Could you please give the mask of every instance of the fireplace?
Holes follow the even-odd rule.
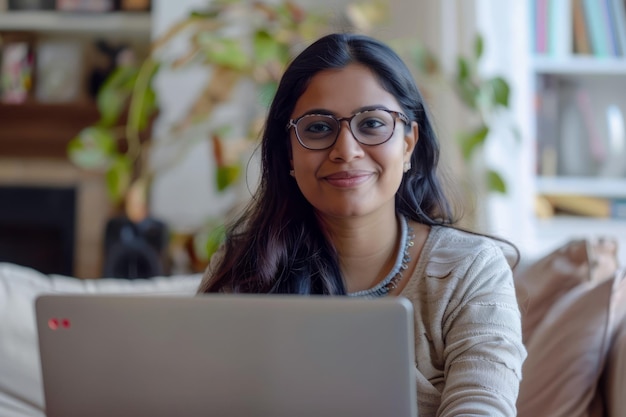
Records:
[[[59,187],[17,186],[0,186],[0,246],[0,261],[14,263],[33,268],[43,273],[50,274],[74,275],[74,257],[76,221],[76,208],[77,198],[76,187]]]
[[[18,158],[2,157],[0,161],[0,193],[0,203],[0,260],[32,267],[47,273],[52,272],[84,278],[97,278],[102,276],[103,254],[103,236],[106,222],[111,216],[112,210],[106,191],[106,182],[101,174],[88,173],[80,170],[66,160],[47,158]],[[29,193],[30,197],[20,194]]]

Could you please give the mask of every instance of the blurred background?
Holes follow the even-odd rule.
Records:
[[[506,2],[495,0],[281,1],[131,0],[0,0],[0,260],[31,266],[43,272],[90,278],[113,276],[128,278],[202,271],[220,240],[224,224],[247,200],[255,187],[258,169],[255,152],[262,116],[281,72],[291,57],[319,35],[332,31],[351,30],[367,33],[389,42],[407,61],[428,101],[442,145],[442,171],[464,210],[464,225],[511,240],[529,257],[577,237],[610,236],[626,241],[626,19],[623,0],[529,0]]]

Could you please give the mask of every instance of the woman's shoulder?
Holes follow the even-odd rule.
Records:
[[[429,238],[431,244],[430,246],[432,250],[444,252],[450,255],[455,253],[458,258],[468,255],[477,254],[486,250],[502,250],[501,246],[497,240],[488,236],[477,233],[474,233],[448,226],[432,226]]]
[[[496,240],[487,236],[476,234],[451,227],[443,226],[433,226],[421,256],[425,263],[425,274],[431,276],[450,276],[454,270],[460,271],[469,269],[471,265],[481,261],[486,263],[490,260],[494,260],[499,264],[508,264],[501,247]]]

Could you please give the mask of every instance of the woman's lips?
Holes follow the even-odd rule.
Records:
[[[363,171],[344,171],[325,176],[324,178],[328,183],[334,186],[344,188],[354,187],[364,183],[370,179],[373,174],[371,172]]]

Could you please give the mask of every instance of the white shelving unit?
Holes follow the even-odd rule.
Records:
[[[537,195],[572,195],[605,199],[626,199],[626,175],[602,173],[602,165],[626,147],[626,135],[623,128],[626,117],[626,57],[601,57],[574,54],[563,56],[537,55],[531,52],[529,86],[535,94],[540,77],[549,77],[557,84],[556,89],[558,100],[557,111],[549,117],[556,117],[556,147],[559,163],[555,174],[546,176],[535,173],[535,191]],[[559,214],[547,219],[533,218],[537,240],[547,247],[555,246],[573,238],[612,236],[620,240],[620,258],[626,262],[626,219],[577,216]],[[565,116],[566,110],[578,107],[580,119],[592,119],[596,141],[604,150],[604,162],[594,162],[582,163],[593,160],[592,151],[593,144],[589,144],[592,133],[586,130],[584,135],[576,135],[576,128],[572,128],[572,116]],[[531,111],[532,142],[546,139],[548,135],[542,128],[540,119],[544,114],[538,114],[536,108],[537,102],[535,96],[529,104]],[[589,104],[587,112],[580,108],[580,103],[572,104],[580,91],[584,93]],[[607,113],[610,106],[620,114],[618,118],[617,134]],[[579,169],[573,161],[581,162],[590,172],[580,173],[569,171]],[[575,125],[589,127],[586,121]],[[626,155],[621,163],[626,170]],[[579,157],[571,159],[578,152]]]
[[[514,151],[516,155],[510,163],[510,154],[505,152],[497,158],[508,161],[508,165],[515,166],[507,171],[513,190],[506,203],[489,213],[501,223],[514,224],[504,236],[516,243],[524,253],[541,254],[571,239],[587,237],[614,236],[619,240],[621,261],[626,264],[626,220],[565,215],[558,215],[545,219],[539,218],[535,211],[535,197],[542,194],[571,194],[600,198],[626,198],[626,176],[607,176],[592,172],[575,173],[570,169],[567,176],[557,172],[545,177],[538,173],[536,167],[540,161],[537,149],[537,102],[536,89],[538,77],[546,75],[563,81],[570,86],[582,86],[587,90],[593,104],[592,114],[602,136],[606,130],[606,104],[610,103],[620,108],[626,120],[626,57],[612,58],[599,58],[579,55],[543,56],[533,54],[531,27],[532,0],[516,2],[503,2],[499,0],[474,0],[474,13],[457,18],[484,36],[486,48],[482,72],[502,75],[510,82],[512,91],[512,117],[520,130],[522,138],[520,147]],[[443,0],[448,3],[458,6],[453,0]],[[626,157],[623,162],[626,168]]]

